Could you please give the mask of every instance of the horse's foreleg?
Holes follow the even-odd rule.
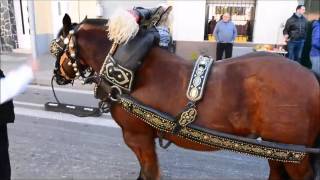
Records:
[[[160,178],[160,173],[158,163],[157,156],[155,148],[155,144],[154,137],[150,134],[139,134],[130,132],[126,132],[124,131],[123,133],[125,142],[132,150],[136,155],[139,161],[141,167],[140,174],[138,178],[138,179],[145,180],[159,180]]]
[[[288,163],[284,164],[285,166],[285,168],[290,178],[290,179],[295,180],[313,180],[314,178],[314,176],[309,156],[308,156],[304,158],[300,164],[296,164]]]
[[[272,161],[269,160],[268,163],[269,161],[270,172],[269,176],[269,180],[287,180],[288,178],[288,177],[285,170],[283,163]]]

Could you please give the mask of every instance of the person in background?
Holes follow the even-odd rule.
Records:
[[[305,6],[303,5],[298,5],[296,9],[296,11],[286,22],[285,27],[283,31],[284,38],[288,45],[288,58],[298,62],[300,63],[301,59],[302,52],[304,45],[306,37],[307,20],[306,19],[303,15],[305,12]]]
[[[320,17],[319,19],[313,22],[312,27],[312,36],[311,45],[310,58],[312,65],[312,70],[315,72],[319,75],[320,75]]]
[[[233,43],[235,39],[237,36],[237,30],[235,25],[230,19],[230,15],[229,13],[225,13],[224,15],[223,13],[223,19],[217,23],[213,33],[214,34],[217,41],[216,60],[221,60],[224,52],[225,52],[225,58],[229,58],[232,57],[233,45]]]
[[[12,98],[23,92],[27,87],[27,86],[32,80],[34,76],[34,72],[38,66],[36,61],[32,60],[28,65],[24,65],[13,71],[9,72],[6,78],[0,68],[0,180],[7,180],[11,179],[11,171],[9,153],[9,146],[7,130],[7,123],[13,123],[15,118],[14,109]]]
[[[208,23],[208,33],[211,34],[213,32],[217,22],[216,21],[214,16],[213,15],[211,19]]]

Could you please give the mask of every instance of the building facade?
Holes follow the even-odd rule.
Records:
[[[18,48],[35,49],[34,53],[37,55],[48,53],[48,45],[55,36],[62,26],[62,19],[65,13],[69,14],[73,22],[80,22],[84,17],[94,18],[98,16],[108,18],[118,8],[123,8],[130,9],[135,6],[150,7],[154,7],[162,3],[166,3],[173,6],[173,20],[171,26],[172,35],[174,40],[184,42],[202,42],[209,45],[213,38],[209,38],[208,23],[214,15],[214,20],[218,21],[220,17],[224,12],[228,12],[232,14],[232,20],[236,23],[239,34],[238,43],[253,43],[276,44],[282,41],[282,32],[286,19],[291,16],[298,4],[304,2],[297,0],[279,0],[275,1],[269,0],[185,0],[157,0],[143,1],[139,0],[129,1],[101,0],[58,0],[52,1],[42,0],[38,0],[30,2],[25,0],[1,0],[1,49],[8,50]]]
[[[14,9],[13,0],[3,0],[1,1],[0,2],[0,26],[1,30],[0,43],[1,48],[0,49],[1,52],[6,51],[12,51],[12,49],[14,49],[18,47],[17,33],[15,17]]]

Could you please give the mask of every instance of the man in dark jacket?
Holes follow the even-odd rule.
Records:
[[[8,148],[9,148],[8,138],[7,131],[7,123],[11,123],[13,122],[15,117],[14,113],[14,109],[13,105],[12,100],[11,100],[1,104],[0,105],[0,179],[3,180],[9,180],[11,175],[11,170],[10,165]],[[3,73],[0,69],[0,78],[4,77]]]
[[[303,15],[305,11],[305,6],[303,5],[298,5],[296,9],[296,11],[286,22],[285,27],[283,31],[284,37],[288,44],[288,57],[293,60],[299,62],[300,62],[302,52],[304,44],[306,37],[306,33],[307,21],[305,17]]]

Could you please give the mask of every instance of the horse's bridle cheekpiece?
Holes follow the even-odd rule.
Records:
[[[62,85],[70,83],[76,79],[81,79],[89,77],[85,75],[88,71],[90,76],[94,75],[92,69],[88,67],[84,67],[81,63],[79,58],[77,55],[76,37],[76,33],[81,23],[74,28],[75,29],[70,30],[67,36],[66,37],[60,36],[56,39],[52,40],[50,44],[50,51],[53,56],[56,57],[56,61],[55,66],[54,75],[58,84]],[[67,75],[66,71],[63,67],[62,64],[63,66],[65,60],[68,60],[67,65],[72,67],[73,71],[74,77],[71,77]],[[62,60],[61,59],[61,58],[64,53],[66,54],[67,58]]]

